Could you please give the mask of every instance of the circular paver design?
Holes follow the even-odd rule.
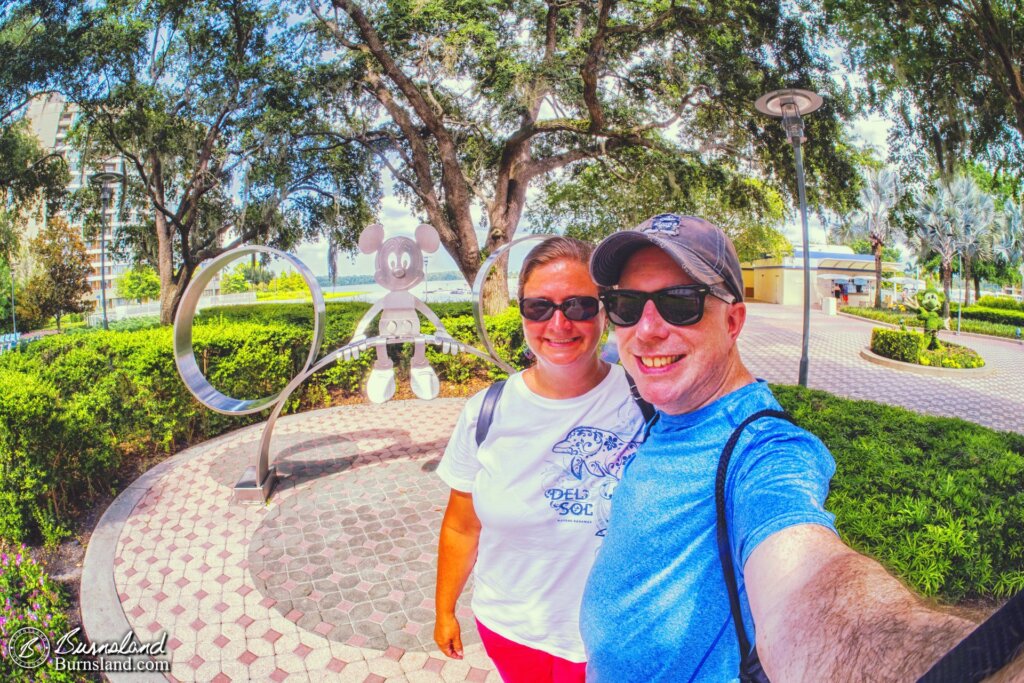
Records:
[[[433,652],[433,593],[436,576],[436,545],[442,515],[449,491],[437,477],[425,472],[436,466],[436,452],[421,457],[352,467],[352,457],[340,460],[338,469],[310,490],[282,501],[253,534],[247,557],[254,587],[275,601],[275,609],[299,626],[337,642],[348,642],[355,633],[365,638],[362,647],[384,650],[392,646],[409,651]],[[479,642],[472,619],[463,618],[464,644]]]

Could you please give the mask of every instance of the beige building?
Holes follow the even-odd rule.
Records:
[[[59,94],[52,93],[34,99],[29,105],[26,117],[44,148],[58,152],[66,159],[71,178],[67,191],[73,192],[88,184],[90,175],[100,171],[126,172],[121,159],[112,159],[104,163],[102,168],[84,167],[80,162],[79,154],[68,145],[68,137],[76,116],[76,107],[62,98]],[[100,313],[101,281],[105,279],[108,314],[112,307],[122,305],[127,302],[118,297],[114,283],[119,276],[131,267],[130,263],[116,260],[111,254],[111,244],[112,236],[120,225],[116,210],[120,188],[116,187],[110,203],[110,208],[104,219],[104,246],[98,234],[91,239],[84,239],[93,269],[89,279],[96,305],[96,312]],[[38,233],[42,224],[47,218],[44,207],[42,212],[31,217],[27,227],[26,238],[30,239]],[[101,279],[101,260],[105,260],[105,268]],[[72,225],[80,228],[82,224],[72,221]],[[105,259],[100,258],[105,250]]]
[[[823,308],[827,299],[833,299],[837,284],[845,294],[849,306],[869,306],[873,305],[875,288],[874,255],[856,254],[848,247],[836,245],[812,245],[809,251],[809,262],[811,279],[811,307]],[[745,297],[752,300],[787,305],[801,305],[803,300],[804,281],[802,245],[795,245],[792,256],[762,259],[742,264],[745,292]],[[883,272],[902,272],[900,264],[892,262],[882,262]]]

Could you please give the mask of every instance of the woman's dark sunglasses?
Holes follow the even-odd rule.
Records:
[[[573,321],[583,321],[593,319],[600,310],[600,304],[597,298],[586,296],[576,296],[565,299],[561,304],[556,304],[549,299],[541,298],[524,298],[519,300],[519,306],[522,317],[530,321],[541,322],[549,320],[556,310],[561,310],[566,319]]]
[[[695,324],[701,320],[704,310],[705,297],[712,291],[708,285],[682,285],[651,292],[632,290],[612,289],[601,292],[599,296],[605,307],[609,318],[615,325],[626,327],[635,325],[640,321],[647,300],[653,301],[658,312],[665,321],[676,326],[686,326]]]

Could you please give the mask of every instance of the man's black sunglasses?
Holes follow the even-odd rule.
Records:
[[[555,310],[560,310],[567,319],[573,321],[582,321],[589,320],[595,317],[599,311],[600,304],[597,298],[586,296],[567,297],[561,304],[556,304],[549,299],[541,298],[524,298],[519,300],[519,306],[521,314],[525,319],[536,322],[548,321],[553,315]]]
[[[701,320],[704,310],[705,297],[712,291],[708,285],[680,285],[652,292],[634,290],[612,289],[602,291],[599,295],[606,309],[609,318],[615,325],[625,327],[636,325],[640,321],[647,300],[653,301],[658,312],[665,321],[676,326],[694,325]]]

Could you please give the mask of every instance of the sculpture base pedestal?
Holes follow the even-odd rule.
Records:
[[[235,485],[233,491],[233,502],[240,503],[263,503],[267,501],[277,481],[276,471],[274,467],[269,468],[267,475],[262,482],[256,482],[256,466],[248,466]]]

